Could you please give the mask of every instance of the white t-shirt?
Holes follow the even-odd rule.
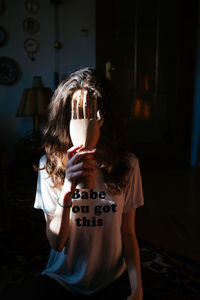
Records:
[[[122,254],[122,245],[121,232],[122,214],[127,212],[144,204],[142,185],[138,159],[134,154],[130,154],[130,167],[129,181],[123,193],[115,196],[110,195],[105,186],[102,174],[100,170],[96,171],[95,178],[95,183],[96,187],[92,190],[77,190],[72,200],[72,207],[70,213],[70,232],[64,248],[62,252],[58,252],[52,249],[50,255],[46,268],[42,273],[47,275],[55,279],[62,285],[70,291],[89,295],[104,288],[111,282],[117,279],[126,269],[125,261]],[[53,216],[55,211],[60,194],[59,190],[52,187],[52,182],[45,170],[39,170],[36,197],[34,207],[41,209],[48,215]],[[46,155],[40,159],[40,168],[44,166],[46,161]]]

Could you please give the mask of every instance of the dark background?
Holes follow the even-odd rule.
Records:
[[[191,140],[194,94],[194,81],[198,8],[198,1],[140,1],[97,1],[96,20],[96,50],[97,68],[103,72],[107,61],[111,62],[111,78],[118,88],[125,110],[128,125],[130,129],[130,137],[137,153],[146,164],[152,161],[154,165],[158,163],[182,165],[189,165],[191,150]],[[134,105],[138,98],[142,104],[148,103],[149,115],[135,114]]]
[[[23,207],[23,213],[26,214],[26,204],[33,208],[37,175],[32,166],[33,162],[37,164],[42,152],[39,148],[40,144],[40,135],[33,135],[32,117],[16,118],[16,113],[24,88],[31,88],[33,76],[41,76],[45,87],[49,87],[54,91],[57,84],[63,77],[84,66],[95,67],[110,78],[118,90],[122,106],[122,114],[125,118],[132,150],[139,158],[144,190],[145,205],[137,210],[136,227],[138,238],[157,245],[190,259],[200,260],[199,228],[200,172],[197,157],[200,128],[199,120],[200,110],[198,93],[199,43],[200,35],[198,19],[200,15],[198,1],[177,0],[173,1],[150,0],[98,1],[64,0],[57,6],[46,0],[40,2],[40,11],[35,14],[28,13],[22,1],[6,0],[6,10],[0,14],[0,25],[6,29],[7,35],[6,43],[0,47],[0,56],[12,58],[18,65],[20,74],[16,82],[11,85],[0,85],[0,185],[1,192],[0,205],[0,232],[4,234],[4,239],[9,241],[18,219],[19,210]],[[28,38],[38,39],[40,46],[38,52],[34,54],[35,62],[29,58],[24,48],[24,41]],[[23,30],[23,21],[28,17],[36,18],[40,23],[39,33],[31,35]],[[16,243],[20,241],[22,249],[26,244],[24,237],[16,235]],[[54,40],[60,41],[62,45],[60,49],[55,49]],[[32,210],[28,215],[33,215],[36,210]]]

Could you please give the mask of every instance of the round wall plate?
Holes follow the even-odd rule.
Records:
[[[13,84],[17,82],[20,76],[20,71],[19,67],[16,62],[12,59],[7,57],[0,57],[0,84],[5,85],[9,85]]]
[[[26,18],[23,23],[23,27],[25,32],[32,35],[33,34],[34,34],[38,33],[40,26],[40,24],[36,19],[32,18]]]
[[[40,6],[38,2],[39,1],[33,0],[27,0],[25,3],[26,10],[31,14],[34,14],[38,12],[40,8]]]

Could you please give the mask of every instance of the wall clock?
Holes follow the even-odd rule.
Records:
[[[27,0],[25,3],[25,5],[26,9],[29,13],[34,14],[38,12],[40,8],[38,1],[34,0]]]
[[[6,43],[7,39],[7,33],[5,29],[1,26],[0,27],[0,46],[2,46]]]
[[[0,84],[5,85],[10,85],[16,83],[20,76],[20,71],[19,67],[15,61],[10,58],[6,57],[0,57]]]
[[[39,48],[39,42],[36,40],[31,38],[27,38],[29,39],[26,39],[24,43],[24,47],[26,51],[28,54],[29,58],[33,61],[35,60],[34,55],[38,50]]]
[[[32,35],[32,34],[36,34],[39,30],[40,26],[40,24],[36,19],[32,18],[26,18],[23,23],[23,27],[25,32]]]

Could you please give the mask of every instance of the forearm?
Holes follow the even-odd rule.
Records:
[[[128,271],[131,288],[132,294],[137,296],[136,300],[141,300],[143,296],[142,284],[141,273],[140,260],[139,249],[137,239],[135,235],[128,235],[124,237],[123,238],[123,250],[124,256]]]
[[[71,208],[70,206],[72,198],[73,192],[68,190],[64,187],[61,193],[61,195],[59,199],[59,204],[57,204],[56,210],[47,227],[46,231],[47,237],[52,248],[53,248],[58,251],[62,251],[68,237],[70,225],[70,212]]]

